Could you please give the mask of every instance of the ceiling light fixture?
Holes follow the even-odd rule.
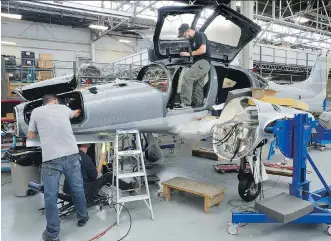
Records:
[[[90,27],[89,28],[93,29],[104,30],[108,30],[108,27],[107,26],[97,25],[92,24],[88,26]]]
[[[1,44],[6,45],[16,45],[16,43],[15,42],[1,41]]]
[[[311,20],[305,17],[296,17],[292,19],[295,21],[293,22],[300,23],[305,23]]]
[[[129,40],[121,39],[120,38],[119,42],[127,43],[131,43],[130,42]]]
[[[21,19],[22,17],[22,15],[15,14],[5,13],[1,13],[1,17],[3,17],[15,19]]]

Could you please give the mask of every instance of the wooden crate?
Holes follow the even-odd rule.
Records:
[[[10,98],[15,98],[20,97],[16,94],[11,93],[16,89],[16,88],[27,85],[28,83],[15,82],[11,82],[9,81],[9,77],[8,73],[6,73],[6,77],[7,93],[7,97]]]
[[[40,81],[45,80],[52,79],[52,75],[53,76],[51,71],[39,71],[38,74],[37,78],[39,82]]]
[[[41,60],[39,61],[38,62],[38,68],[43,69],[44,69],[46,65],[45,66],[46,62],[42,60]]]
[[[51,61],[45,61],[45,67],[46,69],[50,69],[53,68],[53,62]]]
[[[222,187],[215,185],[184,178],[178,177],[169,180],[162,183],[165,200],[169,201],[171,196],[171,190],[177,190],[186,192],[194,194],[200,196],[204,197],[204,209],[205,213],[209,213],[211,207],[217,204],[219,207],[222,202],[224,198],[224,193],[226,189]]]
[[[40,53],[39,56],[40,61],[41,60],[48,61],[52,61],[52,54]]]

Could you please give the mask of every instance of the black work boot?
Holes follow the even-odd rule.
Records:
[[[55,237],[51,237],[51,235],[50,235],[45,231],[47,230],[45,230],[42,235],[42,239],[45,241],[59,241],[59,238]]]
[[[79,219],[77,224],[79,227],[83,227],[85,225],[89,219],[89,217],[85,218],[81,218]]]

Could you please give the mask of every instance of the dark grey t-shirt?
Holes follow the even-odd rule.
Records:
[[[34,132],[38,132],[41,144],[42,152],[43,162],[66,156],[78,153],[78,149],[71,125],[70,120],[73,116],[73,111],[65,105],[55,104],[51,104],[43,106],[37,108],[32,111],[28,130]]]
[[[197,55],[193,56],[194,63],[195,62],[197,62],[199,60],[204,59],[210,62],[211,58],[211,55],[208,42],[207,36],[202,32],[200,32],[196,31],[194,36],[189,41],[191,46],[192,52],[200,48],[202,44],[203,45],[206,45],[206,51],[205,53],[201,55]]]

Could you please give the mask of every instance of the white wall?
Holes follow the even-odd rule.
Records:
[[[49,24],[19,20],[6,19],[2,18],[1,25],[1,39],[4,41],[16,42],[16,46],[5,45],[1,45],[1,55],[14,55],[17,59],[17,64],[21,64],[21,51],[28,51],[35,52],[35,56],[38,60],[40,53],[48,53],[53,55],[53,63],[56,70],[55,72],[56,76],[73,73],[72,69],[73,65],[71,61],[77,61],[78,57],[86,57],[92,59],[91,38],[90,29],[86,28],[75,28],[68,26]],[[133,48],[109,36],[104,36],[95,42],[95,62],[108,63],[134,53],[136,48]],[[132,40],[131,45],[136,45],[135,40]]]
[[[90,31],[86,28],[73,28],[69,26],[65,26],[17,20],[12,20],[2,19],[1,26],[1,40],[15,42],[17,46],[1,45],[1,54],[10,55],[14,55],[19,59],[16,63],[20,65],[21,51],[30,51],[35,52],[35,57],[38,58],[40,53],[48,53],[53,55],[53,63],[55,66],[57,76],[65,74],[73,74],[73,70],[60,68],[70,68],[74,64],[67,62],[60,62],[63,61],[76,61],[78,56],[91,58],[90,35]]]
[[[113,62],[113,61],[135,53],[135,49],[133,47],[127,46],[130,45],[134,45],[135,47],[135,41],[134,39],[130,40],[131,42],[127,44],[120,42],[116,39],[109,36],[104,36],[95,42],[96,56],[96,62],[105,63]]]

